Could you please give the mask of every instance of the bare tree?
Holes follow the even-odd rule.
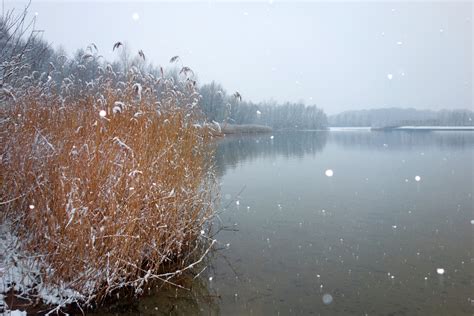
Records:
[[[36,18],[28,19],[28,11],[30,4],[29,2],[18,15],[13,9],[6,12],[3,10],[0,20],[0,100],[15,99],[15,87],[19,82],[20,77],[30,74],[32,70],[44,68],[45,62],[53,52],[49,45],[41,39],[42,31],[35,28]]]

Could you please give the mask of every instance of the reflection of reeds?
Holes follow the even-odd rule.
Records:
[[[14,228],[29,251],[40,256],[45,271],[41,277],[46,284],[64,284],[82,294],[87,302],[99,301],[112,291],[129,285],[138,292],[149,279],[160,279],[170,283],[170,278],[193,266],[192,262],[201,258],[206,249],[201,242],[201,230],[212,214],[214,181],[206,151],[210,138],[208,127],[195,124],[199,115],[187,101],[194,92],[181,92],[165,81],[159,83],[153,79],[145,79],[137,72],[129,75],[130,81],[113,84],[113,80],[102,79],[85,87],[76,82],[68,84],[75,92],[63,92],[71,78],[63,79],[61,96],[55,93],[56,85],[41,84],[39,88],[32,86],[18,100],[0,108],[2,130],[0,139],[2,160],[1,195],[3,217],[15,223]],[[149,82],[160,85],[160,98],[152,90],[158,88]]]
[[[183,273],[173,281],[183,287],[183,288],[168,284],[160,284],[160,286],[152,286],[147,289],[141,299],[137,301],[134,297],[114,296],[108,298],[105,304],[97,309],[87,312],[87,314],[93,315],[110,316],[119,314],[124,315],[135,315],[138,311],[146,313],[147,311],[153,315],[219,315],[219,295],[216,294],[216,290],[211,287],[207,278],[195,278],[192,273]],[[73,314],[78,314],[81,310],[75,309],[64,311]],[[198,269],[202,269],[202,264]]]

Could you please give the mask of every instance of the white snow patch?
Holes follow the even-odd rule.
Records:
[[[440,130],[438,131],[447,130],[470,130],[474,131],[474,126],[400,126],[395,129],[402,130],[406,129],[411,130]]]
[[[24,251],[20,241],[11,230],[11,223],[5,222],[0,225],[0,307],[7,305],[4,299],[4,294],[12,290],[25,297],[39,297],[45,304],[55,306],[64,306],[74,302],[84,300],[84,297],[79,293],[69,288],[67,284],[63,283],[56,285],[44,284],[41,280],[45,279],[44,272],[53,270],[42,260],[42,256],[38,254],[33,255]],[[12,314],[15,312],[19,315],[27,315],[20,311],[7,311]]]
[[[333,132],[358,131],[370,131],[371,129],[371,127],[331,127],[330,126],[329,131]]]

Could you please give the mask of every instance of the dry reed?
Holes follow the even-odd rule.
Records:
[[[172,277],[191,267],[206,254],[212,241],[206,238],[203,230],[213,214],[215,181],[210,163],[208,148],[211,133],[207,128],[196,123],[201,119],[195,106],[197,98],[192,86],[185,82],[179,87],[171,80],[143,75],[135,68],[130,71],[125,82],[117,81],[111,67],[105,67],[106,73],[94,82],[85,84],[71,76],[56,84],[51,80],[28,84],[11,102],[0,107],[1,123],[1,220],[14,223],[13,228],[27,251],[38,256],[43,272],[37,276],[39,282],[54,285],[64,285],[80,293],[81,304],[97,303],[118,288],[131,287],[139,294],[148,280],[157,279],[172,283]]]

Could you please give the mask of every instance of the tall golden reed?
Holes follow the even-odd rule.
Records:
[[[153,278],[171,282],[171,277],[192,266],[194,261],[200,258],[210,244],[202,232],[213,213],[215,186],[209,151],[210,131],[197,123],[201,118],[195,104],[195,94],[186,83],[178,89],[172,81],[142,76],[137,72],[123,82],[102,79],[86,86],[66,78],[59,84],[51,85],[46,94],[43,84],[41,89],[29,89],[15,101],[1,107],[1,203],[2,220],[12,222],[17,235],[30,253],[37,254],[45,271],[38,278],[48,284],[62,284],[81,293],[83,302],[90,303],[99,301],[118,288],[130,286],[139,293],[147,281]],[[75,89],[74,93],[64,93],[67,88]]]

